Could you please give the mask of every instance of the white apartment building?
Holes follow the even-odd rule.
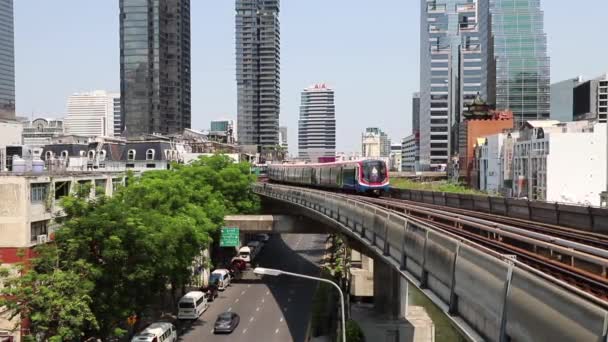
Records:
[[[400,144],[392,144],[391,146],[390,157],[390,171],[402,172],[402,145]]]
[[[526,197],[532,200],[538,200],[596,206],[600,206],[600,194],[606,188],[607,164],[607,129],[605,123],[592,123],[585,121],[562,123],[555,121],[529,121],[521,132],[518,141],[514,143],[513,168],[513,195],[519,197]]]
[[[125,173],[82,173],[76,174],[72,172],[58,173],[53,174],[46,172],[36,173],[30,172],[25,174],[0,173],[0,264],[11,272],[15,272],[14,264],[21,262],[34,256],[33,248],[38,245],[52,240],[56,226],[53,219],[61,214],[59,199],[74,191],[77,185],[92,184],[91,196],[95,196],[96,188],[101,187],[105,189],[105,194],[111,196],[114,190],[120,185],[124,185]],[[21,330],[12,331],[20,317],[10,320],[6,313],[0,311],[0,332],[9,333],[0,337],[12,337],[15,342],[21,340]]]
[[[479,186],[480,190],[492,193],[501,193],[508,195],[512,188],[512,173],[513,150],[514,144],[519,136],[518,132],[502,133],[491,135],[485,138],[485,142],[480,146],[478,146],[479,152],[478,151]]]
[[[390,156],[390,149],[391,143],[388,135],[379,128],[375,127],[371,127],[366,129],[362,136],[362,156],[365,158],[383,158],[388,159]]]
[[[67,115],[64,122],[66,133],[76,135],[95,137],[98,136],[114,136],[115,130],[114,122],[115,114],[115,99],[120,97],[120,94],[115,94],[100,90],[90,92],[73,94],[68,98],[67,109]]]
[[[323,158],[331,158],[336,156],[336,126],[334,96],[334,90],[328,87],[324,84],[317,84],[302,90],[301,97],[300,114],[298,132],[298,158],[310,162],[317,162]]]

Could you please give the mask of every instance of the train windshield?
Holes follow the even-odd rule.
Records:
[[[370,183],[381,183],[385,181],[387,176],[386,167],[385,163],[381,161],[371,161],[363,163],[363,176],[364,180]]]

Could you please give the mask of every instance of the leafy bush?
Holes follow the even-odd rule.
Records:
[[[462,184],[458,183],[454,183],[446,181],[434,182],[418,182],[407,179],[397,178],[399,179],[391,179],[391,186],[395,188],[406,189],[411,190],[434,191],[450,193],[470,194],[485,195],[485,193],[469,188]]]
[[[348,320],[346,323],[346,338],[347,342],[365,342],[365,338],[364,334],[362,330],[356,321],[352,320]]]

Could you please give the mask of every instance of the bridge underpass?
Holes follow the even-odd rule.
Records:
[[[512,340],[607,341],[608,307],[605,302],[598,301],[556,279],[515,260],[459,238],[449,233],[439,231],[418,220],[407,218],[395,212],[353,200],[341,195],[314,190],[269,184],[256,184],[253,190],[266,199],[281,203],[283,212],[307,217],[340,232],[356,243],[366,247],[375,260],[381,260],[383,265],[389,265],[390,272],[379,269],[378,276],[385,274],[383,283],[391,285],[380,291],[377,308],[389,316],[401,311],[400,299],[406,293],[394,284],[392,273],[401,281],[405,279],[418,288],[451,319],[453,323],[471,340],[507,341]]]
[[[356,295],[363,293],[373,296],[374,316],[365,318],[373,325],[371,331],[379,336],[367,336],[369,340],[380,339],[384,341],[434,341],[434,325],[423,308],[417,307],[410,311],[408,307],[408,282],[390,265],[381,258],[369,258],[375,251],[355,237],[345,235],[347,245],[359,256],[362,265],[361,269],[353,268],[353,274],[354,282],[360,289]],[[228,227],[238,227],[241,235],[241,241],[245,241],[246,235],[263,233],[270,234],[327,234],[341,231],[330,221],[323,221],[309,217],[305,210],[271,199],[265,198],[263,202],[264,211],[276,214],[256,215],[234,215],[225,217],[224,224]],[[290,213],[289,215],[278,215],[279,212]],[[367,277],[374,277],[371,282]]]

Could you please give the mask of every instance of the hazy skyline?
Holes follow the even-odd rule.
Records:
[[[302,89],[314,83],[326,83],[336,90],[337,151],[360,151],[360,133],[368,126],[379,126],[396,142],[411,132],[411,94],[419,89],[419,55],[420,1],[388,0],[357,5],[345,0],[324,1],[320,0],[298,1],[283,0],[281,4],[281,124],[289,127],[288,136],[292,154],[296,153],[300,94]],[[65,115],[67,99],[72,93],[98,89],[120,91],[118,1],[57,0],[52,2],[31,0],[15,0],[16,93],[18,115],[60,117]],[[210,121],[221,117],[236,119],[235,49],[234,44],[234,0],[209,3],[192,0],[192,128],[207,129]],[[577,6],[564,6],[558,1],[544,0],[542,5],[549,42],[552,83],[579,75],[594,77],[608,71],[608,48],[599,35],[603,33],[603,16],[608,10],[608,3],[604,0],[580,0]]]

